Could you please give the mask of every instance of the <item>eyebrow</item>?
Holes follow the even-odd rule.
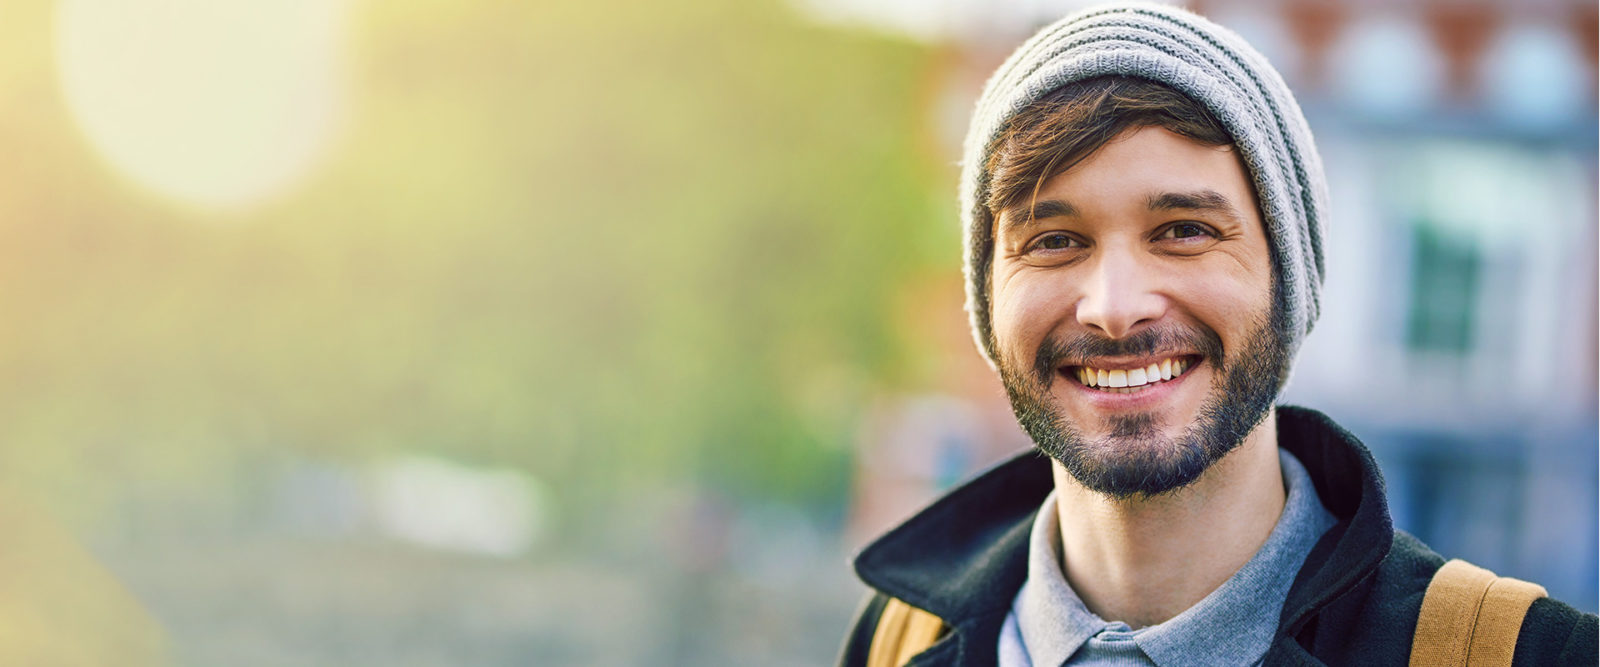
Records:
[[[1235,221],[1243,219],[1240,212],[1227,197],[1213,190],[1206,189],[1192,192],[1168,192],[1151,195],[1146,202],[1149,210],[1156,211],[1193,210],[1215,212],[1226,216]]]
[[[1149,195],[1146,200],[1146,207],[1152,211],[1169,211],[1190,210],[1215,212],[1235,221],[1244,220],[1239,211],[1226,196],[1214,190],[1206,189],[1189,192],[1163,192]],[[1069,201],[1053,199],[1035,202],[1031,207],[1019,206],[1007,210],[1002,228],[1025,229],[1036,225],[1039,220],[1058,217],[1076,217],[1080,213]]]
[[[1046,200],[1035,202],[1032,207],[1020,206],[1014,207],[1006,211],[1004,228],[1027,228],[1035,225],[1038,220],[1059,217],[1075,217],[1079,214],[1077,210],[1071,203],[1061,200]]]

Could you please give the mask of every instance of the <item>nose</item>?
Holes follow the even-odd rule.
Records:
[[[1167,309],[1167,299],[1161,292],[1153,268],[1145,265],[1134,252],[1106,250],[1093,259],[1076,310],[1076,317],[1079,323],[1096,330],[1113,340],[1125,337],[1145,323],[1157,321]]]

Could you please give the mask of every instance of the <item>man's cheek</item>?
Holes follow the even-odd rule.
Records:
[[[1062,299],[1026,289],[1020,289],[1010,294],[998,295],[993,304],[994,312],[993,330],[1001,347],[1021,348],[1032,351],[1049,332],[1060,316],[1057,306]],[[1027,361],[1031,363],[1031,356]]]

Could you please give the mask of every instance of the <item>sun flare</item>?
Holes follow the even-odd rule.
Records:
[[[280,195],[305,179],[333,141],[345,108],[344,48],[348,2],[339,0],[62,0],[57,8],[56,41],[58,72],[67,105],[91,145],[118,171],[148,189],[191,203],[215,207],[240,207]]]

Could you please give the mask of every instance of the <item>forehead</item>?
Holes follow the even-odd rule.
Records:
[[[1233,146],[1211,146],[1187,138],[1160,127],[1129,129],[1068,170],[1047,180],[1040,193],[1072,194],[1081,199],[1104,195],[1126,196],[1171,191],[1215,191],[1228,196],[1237,203],[1254,205],[1254,195],[1244,166]]]
[[[1145,211],[1206,210],[1229,214],[1261,230],[1255,190],[1242,160],[1232,146],[1213,146],[1187,138],[1160,127],[1140,127],[1124,132],[1072,167],[1043,181],[1033,193],[998,213],[995,222],[998,231],[1042,217],[1058,216],[1077,217],[1119,216]]]

